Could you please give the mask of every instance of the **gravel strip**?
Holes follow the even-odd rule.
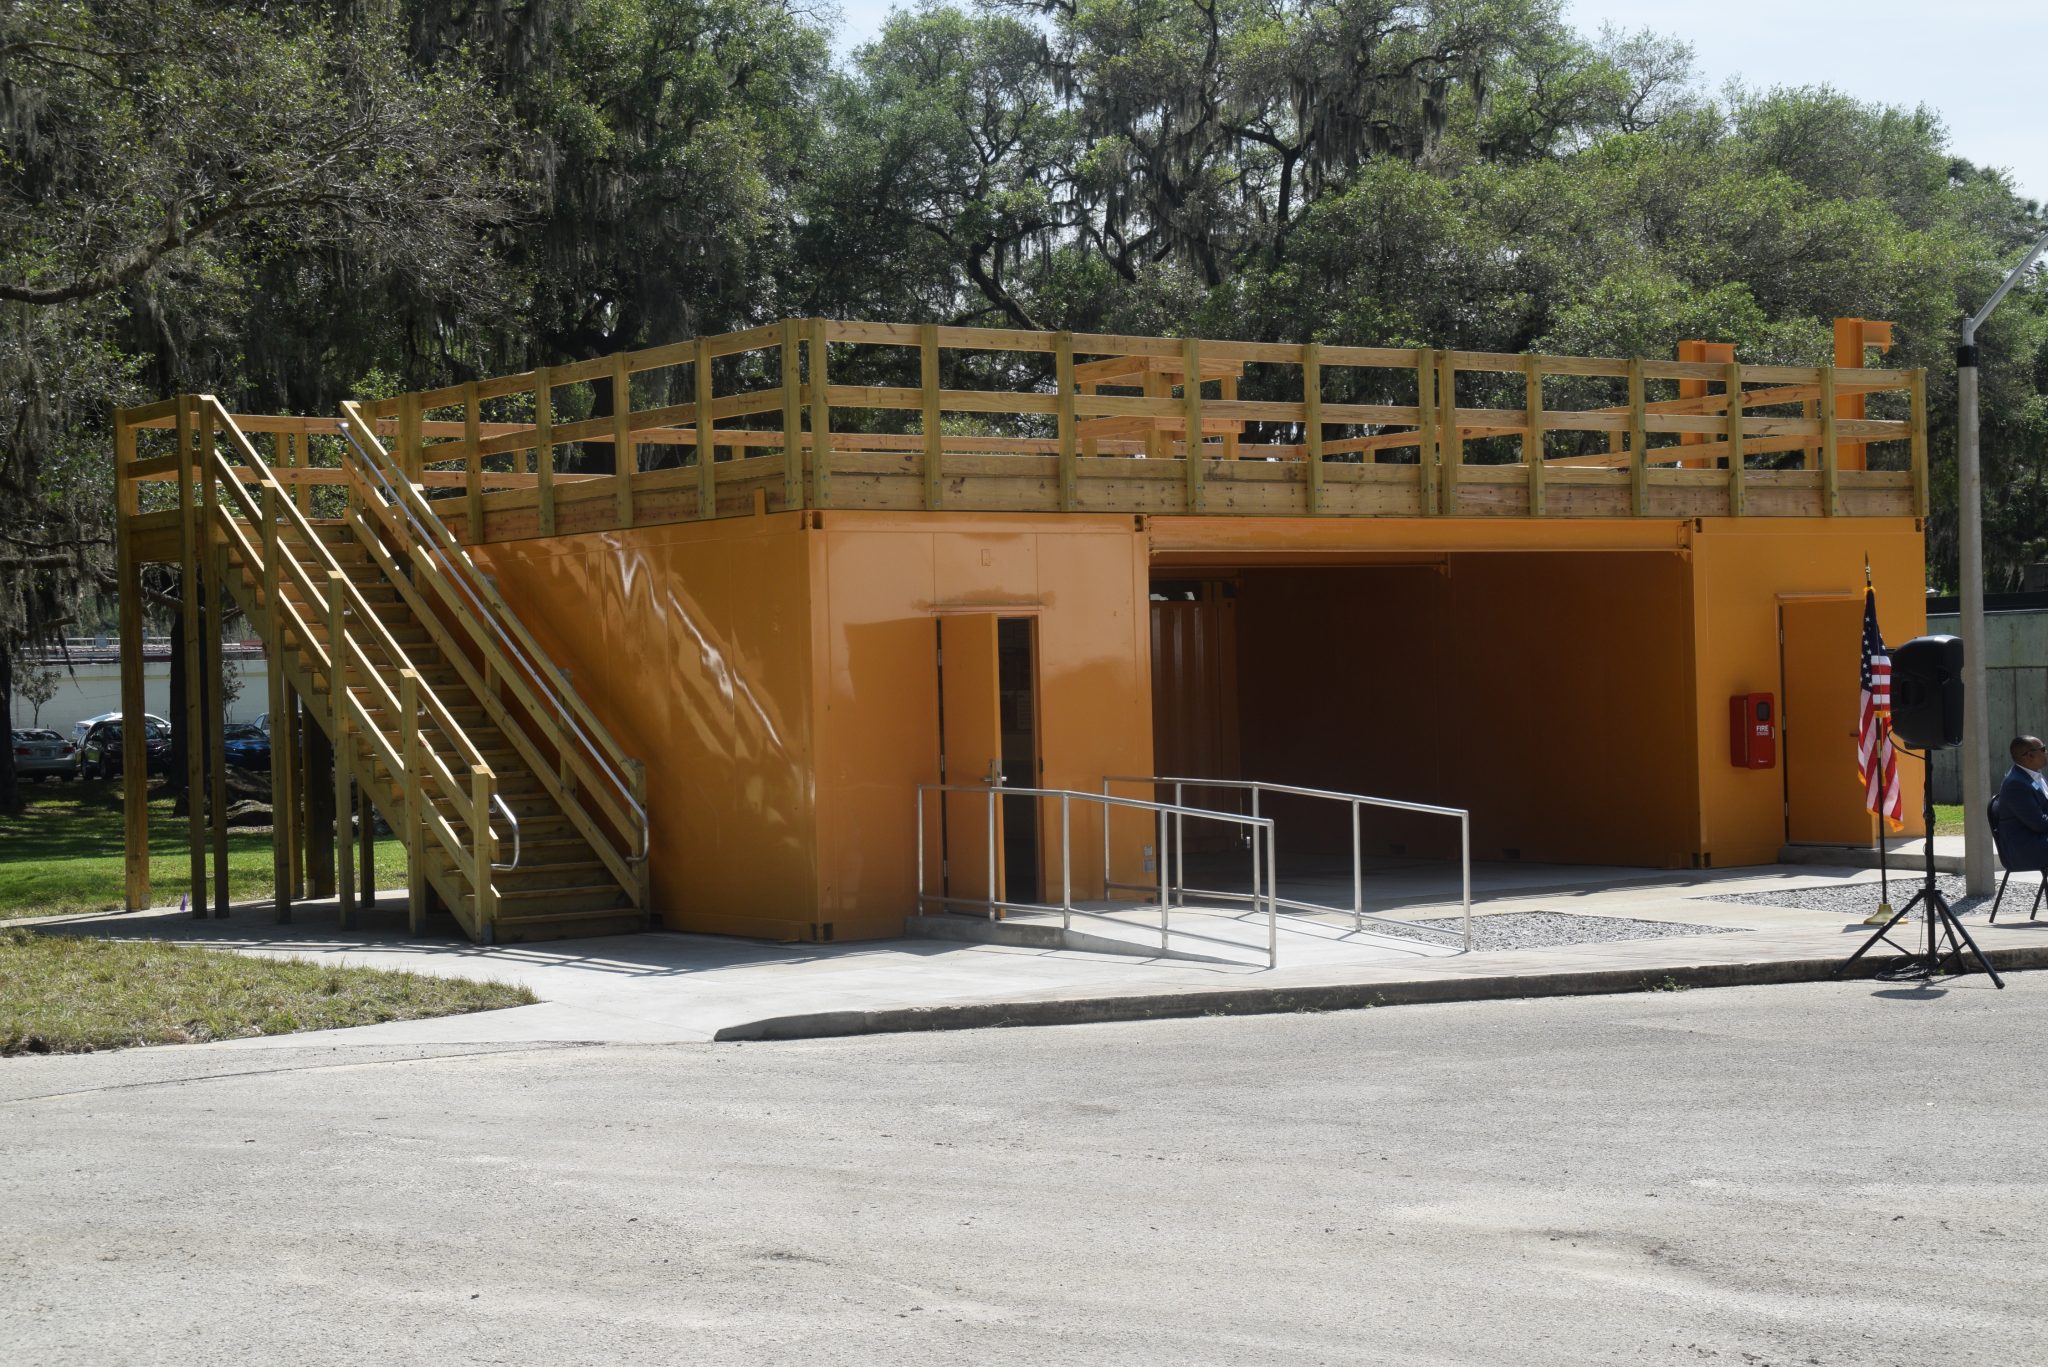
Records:
[[[1739,928],[1616,917],[1540,911],[1487,914],[1473,917],[1473,949],[1479,951],[1561,946],[1588,943],[1731,933]],[[1440,944],[1441,935],[1374,922],[1369,924],[1374,933]],[[1418,918],[1413,925],[1441,929],[1455,935],[1462,935],[1463,916]]]
[[[1879,884],[1855,883],[1707,897],[1699,900],[1811,911],[1861,917],[1875,910],[1879,903]],[[1937,875],[1937,884],[1957,916],[1981,910],[1988,914],[1994,896],[1966,896],[1966,880],[1960,875]],[[2016,873],[1999,910],[2000,917],[2025,920],[2038,887],[2038,879]],[[1903,906],[1922,887],[1922,877],[1893,877],[1890,886],[1893,909]]]

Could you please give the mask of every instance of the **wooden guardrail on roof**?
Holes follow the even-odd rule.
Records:
[[[1928,505],[1924,372],[1228,341],[805,319],[388,399],[362,408],[412,481],[436,493],[443,518],[465,541],[556,535],[800,507],[1287,516],[1923,516]],[[330,476],[288,453],[315,440],[289,431],[309,419],[246,420],[252,435],[278,423],[280,478],[299,482],[301,498]],[[1846,397],[1862,396],[1876,416],[1842,417]]]

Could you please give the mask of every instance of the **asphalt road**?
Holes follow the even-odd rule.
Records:
[[[0,1061],[0,1359],[10,1364],[627,1363],[1415,1363],[2013,1364],[2045,1360],[2048,974],[1994,995],[1980,980],[1926,996],[1864,983],[756,1045],[514,1048],[501,1051],[177,1049]]]

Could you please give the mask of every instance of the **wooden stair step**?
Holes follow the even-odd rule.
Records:
[[[497,895],[499,909],[497,919],[504,921],[539,921],[581,912],[636,913],[627,894],[613,883],[499,891]]]

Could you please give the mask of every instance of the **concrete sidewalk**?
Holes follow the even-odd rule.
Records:
[[[317,1048],[338,1044],[650,1043],[843,1035],[897,1030],[1342,1008],[1408,1002],[1558,995],[1821,979],[1870,933],[1858,917],[1706,900],[1713,896],[1876,882],[1875,872],[1784,867],[1690,874],[1491,866],[1477,877],[1478,915],[1540,910],[1720,927],[1719,933],[1458,954],[1441,945],[1349,931],[1349,918],[1285,919],[1279,967],[913,940],[849,944],[775,944],[665,932],[485,949],[454,938],[406,936],[399,902],[387,899],[368,919],[372,929],[339,933],[330,904],[302,904],[292,926],[275,926],[268,904],[247,904],[225,920],[198,921],[174,911],[45,919],[38,928],[124,939],[166,939],[241,952],[522,983],[543,999],[540,1005],[429,1020],[224,1042],[218,1048]],[[1981,912],[1965,922],[1984,948],[2012,967],[2048,966],[2048,920],[1986,922]],[[1457,905],[1420,900],[1399,907],[1403,917],[1442,916]],[[1445,881],[1439,868],[1417,871],[1415,893],[1431,880],[1440,896]],[[1250,932],[1239,919],[1232,933],[1265,940],[1263,917]]]

